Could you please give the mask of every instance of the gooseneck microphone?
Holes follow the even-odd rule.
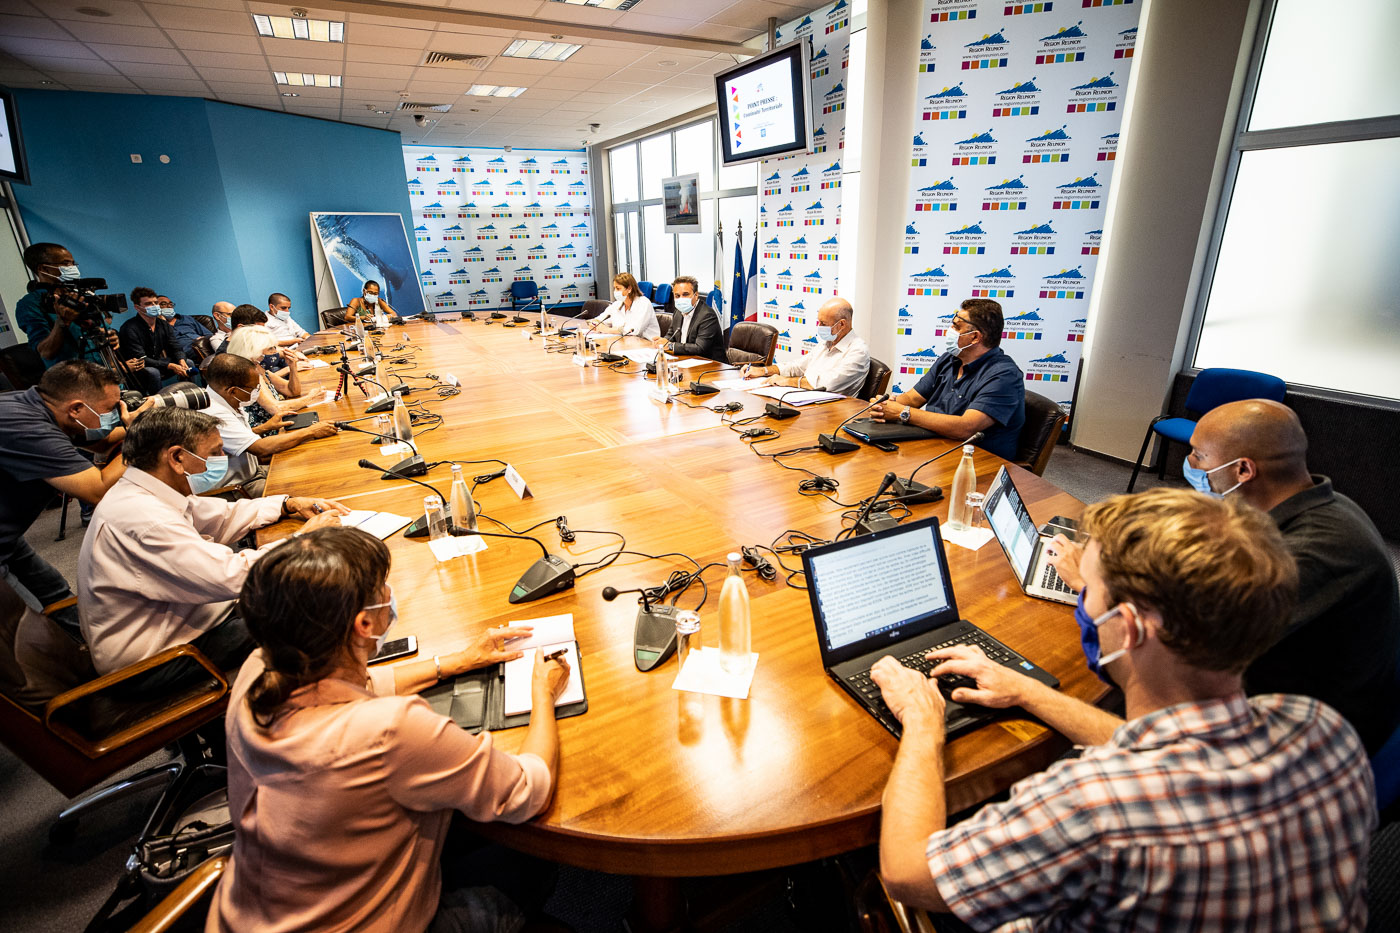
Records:
[[[906,478],[897,478],[894,487],[894,497],[905,503],[935,502],[942,498],[942,489],[937,486],[929,486],[915,481],[914,476],[925,467],[960,449],[966,444],[974,443],[985,435],[985,431],[979,431],[921,464]]]
[[[398,443],[397,438],[360,428],[347,421],[337,421],[332,423],[337,429],[350,431],[369,435],[375,439],[371,442],[376,445],[384,445]],[[375,417],[373,415],[365,417]],[[362,419],[352,419],[355,420],[364,420]]]
[[[873,399],[865,406],[846,419],[831,434],[818,434],[819,445],[829,453],[835,454],[857,451],[859,444],[839,438],[840,430],[857,417],[875,406],[885,401],[890,397],[889,393],[883,393]]]
[[[414,538],[425,537],[430,533],[426,513],[408,526],[403,533],[405,537]],[[411,476],[384,472],[381,478],[392,479],[403,479],[421,486],[429,490],[445,503],[447,501],[436,488]],[[357,462],[360,468],[378,471],[384,469],[367,459],[362,458]]]
[[[619,590],[611,586],[607,586],[602,591],[603,600],[611,602],[620,595],[628,593],[639,593],[644,610],[651,611],[651,606],[649,594],[649,588],[643,587],[631,589]]]
[[[886,511],[872,516],[872,510],[875,504],[897,480],[895,472],[888,472],[884,476],[880,485],[875,494],[867,501],[865,506],[857,517],[852,530],[852,536],[857,536],[894,527],[899,523]]]
[[[613,601],[617,596],[627,593],[640,593],[640,603],[634,627],[634,663],[639,671],[648,671],[665,662],[676,649],[677,640],[675,616],[678,610],[676,606],[665,604],[660,598],[653,603],[646,587],[620,590],[610,586],[603,589],[602,594],[605,601]]]

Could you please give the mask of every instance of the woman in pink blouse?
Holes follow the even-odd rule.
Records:
[[[523,822],[545,809],[551,794],[559,744],[553,703],[568,681],[569,669],[559,662],[535,662],[531,722],[518,756],[494,749],[490,733],[474,737],[434,711],[415,693],[439,679],[519,655],[502,649],[503,639],[528,633],[527,629],[493,629],[463,652],[369,671],[367,663],[396,618],[387,548],[380,540],[355,528],[333,527],[305,534],[273,550],[254,565],[240,594],[240,611],[259,647],[244,664],[232,689],[227,718],[230,808],[236,832],[232,857],[215,895],[205,931],[383,931],[387,933],[518,929],[522,918],[498,915],[515,907],[492,888],[443,891],[440,858],[454,810],[475,821]]]

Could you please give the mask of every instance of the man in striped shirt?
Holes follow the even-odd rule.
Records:
[[[964,674],[977,684],[952,691],[952,699],[995,707],[1020,706],[1085,748],[1082,753],[1014,785],[1006,802],[990,804],[962,823],[945,829],[943,698],[930,680],[886,657],[871,671],[905,730],[882,804],[881,872],[893,898],[937,912],[951,912],[975,929],[1365,930],[1365,863],[1376,816],[1371,773],[1359,737],[1337,712],[1313,699],[1277,694],[1246,698],[1240,675],[1289,622],[1297,584],[1297,571],[1272,520],[1250,506],[1182,490],[1160,489],[1137,496],[1116,496],[1086,510],[1083,527],[1089,539],[1080,568],[1085,584],[1077,617],[1089,667],[1124,691],[1127,722],[1051,690],[962,646],[938,651],[932,675]]]

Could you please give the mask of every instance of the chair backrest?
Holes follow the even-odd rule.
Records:
[[[1224,368],[1202,369],[1193,382],[1185,402],[1185,409],[1200,416],[1223,404],[1248,399],[1259,398],[1282,402],[1286,392],[1286,384],[1279,377],[1253,371]]]
[[[1018,445],[1014,462],[1039,476],[1043,474],[1051,454],[1059,438],[1066,415],[1059,405],[1044,396],[1028,390],[1025,394],[1025,420],[1018,439]]]
[[[654,286],[652,300],[658,308],[666,306],[670,303],[672,296],[672,286],[668,283],[661,283]]]
[[[326,309],[319,312],[321,323],[321,329],[328,329],[332,327],[341,327],[347,320],[350,312],[348,307],[341,307],[339,308]]]
[[[512,282],[509,289],[512,299],[524,299],[533,298],[537,296],[539,292],[537,283],[532,280]]]
[[[887,389],[891,378],[891,370],[889,366],[873,357],[869,361],[869,367],[866,379],[859,393],[858,397],[865,400],[869,400],[882,393]]]
[[[672,313],[658,310],[655,313],[660,329],[661,336],[664,336],[669,333],[672,325]]]
[[[212,315],[193,315],[192,317],[210,332],[217,331],[217,325]]]
[[[205,359],[213,354],[213,350],[210,336],[201,336],[192,341],[190,349],[192,361],[197,365]]]
[[[589,299],[584,302],[582,312],[577,316],[582,320],[587,320],[595,318],[604,312],[611,305],[608,301],[600,299]]]
[[[643,296],[647,297],[649,301],[653,299],[654,286],[652,282],[648,281],[641,281],[637,283],[639,291]]]
[[[778,330],[770,325],[756,322],[739,321],[730,329],[728,337],[728,359],[731,364],[758,363],[770,365],[773,360],[779,334]]]

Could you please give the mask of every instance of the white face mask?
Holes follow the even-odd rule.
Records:
[[[373,654],[378,654],[383,647],[389,633],[393,629],[398,617],[396,599],[393,593],[392,587],[388,587],[390,594],[390,601],[379,603],[363,607],[365,611],[381,608],[388,606],[390,610],[389,621],[384,631],[377,636]]]
[[[245,401],[238,401],[237,404],[240,409],[246,410],[254,406],[257,402],[258,393],[257,390],[252,390],[251,396]],[[251,391],[241,387],[231,387],[231,393],[237,401],[239,392]]]
[[[960,333],[955,330],[950,330],[948,334],[947,350],[955,354],[960,354],[963,350],[968,349],[972,344],[962,346],[959,342],[961,338],[965,333]],[[967,334],[974,333],[970,330]]]
[[[613,293],[616,301],[623,301],[626,296],[626,292],[619,289],[615,289]]]
[[[363,297],[364,301],[370,304],[376,304],[378,299],[378,294],[364,293]]]

